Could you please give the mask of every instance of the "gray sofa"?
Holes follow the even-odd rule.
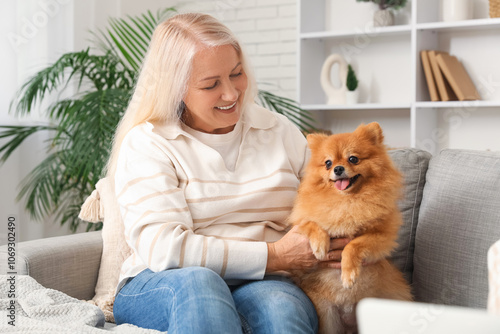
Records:
[[[389,152],[404,176],[405,188],[399,205],[405,220],[400,232],[399,246],[393,255],[393,260],[411,284],[416,300],[431,303],[464,306],[474,308],[486,308],[488,291],[487,250],[500,236],[500,153],[459,150],[445,150],[431,158],[429,153],[415,149],[400,149]],[[99,269],[102,240],[100,232],[86,233],[18,243],[18,273],[29,275],[46,287],[56,289],[79,299],[89,299],[93,297]],[[6,273],[6,255],[3,246],[0,255],[0,273]]]

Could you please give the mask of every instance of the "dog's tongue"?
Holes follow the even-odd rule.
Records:
[[[335,187],[339,190],[344,190],[348,187],[350,182],[349,179],[340,179],[336,181],[335,182]]]

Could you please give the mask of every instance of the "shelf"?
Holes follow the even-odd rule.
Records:
[[[496,127],[500,119],[500,90],[497,86],[499,72],[498,61],[500,57],[500,18],[487,18],[485,13],[475,15],[482,18],[452,22],[442,22],[439,18],[440,0],[413,0],[396,16],[396,26],[372,28],[373,10],[354,1],[336,0],[307,1],[299,0],[298,69],[298,100],[303,108],[312,112],[324,128],[336,133],[351,131],[362,122],[378,121],[383,127],[388,145],[397,147],[402,146],[422,147],[433,154],[444,148],[500,149]],[[483,100],[479,101],[467,101],[431,102],[420,56],[420,50],[442,50],[454,55],[463,63]],[[329,54],[343,54],[347,62],[353,65],[360,82],[360,101],[368,102],[352,105],[329,105],[320,82],[322,66]],[[339,71],[333,67],[331,76],[335,77]],[[488,0],[479,0],[484,7]]]
[[[301,108],[307,110],[376,110],[399,109],[410,109],[413,104],[394,104],[372,103],[359,103],[361,104],[347,105],[339,105],[317,104],[309,104],[301,105]],[[415,107],[423,109],[442,108],[479,108],[500,107],[500,101],[485,101],[480,100],[476,101],[440,101],[436,102],[426,101],[415,102]]]
[[[371,27],[364,30],[360,29],[340,31],[321,31],[302,33],[299,34],[300,39],[330,39],[355,37],[360,35],[373,36],[392,36],[410,34],[412,30],[412,25],[397,25],[399,26],[379,27]],[[500,28],[500,18],[486,18],[484,19],[479,19],[450,22],[440,22],[420,23],[416,25],[416,30],[437,30],[444,31],[451,30],[455,31],[460,30],[485,29],[493,29],[496,27]]]
[[[361,29],[341,31],[323,31],[303,33],[300,34],[300,39],[325,39],[344,38],[355,37],[360,35],[373,36],[393,36],[406,34],[410,34],[411,30],[411,25],[398,25],[400,26],[380,27],[370,27],[368,31],[368,29],[363,30]]]
[[[496,107],[500,107],[500,101],[487,101],[478,100],[474,101],[444,101],[432,102],[428,101],[416,102],[415,105],[416,108],[428,109],[435,108],[479,108]]]
[[[485,19],[480,19],[470,20],[451,22],[441,22],[421,23],[416,25],[416,30],[428,30],[451,31],[481,29],[493,29],[497,27],[500,28],[500,18],[487,18]]]
[[[371,103],[359,103],[361,104],[347,105],[337,105],[319,104],[315,104],[301,105],[301,108],[308,110],[380,110],[385,109],[383,110],[392,109],[410,109],[412,105],[408,104],[393,104]]]

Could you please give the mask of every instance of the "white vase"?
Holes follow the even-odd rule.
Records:
[[[357,104],[359,99],[359,90],[357,89],[353,91],[349,91],[349,89],[346,93],[346,104],[349,105]]]
[[[324,63],[321,71],[320,78],[321,85],[324,91],[327,96],[327,104],[333,105],[342,104],[346,104],[346,81],[348,69],[348,65],[344,58],[339,54],[332,54],[326,59]],[[341,84],[340,87],[335,87],[332,82],[331,73],[332,66],[338,63],[338,69],[339,80]]]
[[[377,10],[374,14],[374,16],[373,21],[374,19],[373,25],[376,27],[392,26],[394,23],[394,17],[393,12],[387,9],[382,9],[384,10]]]
[[[473,2],[469,0],[441,0],[441,19],[445,22],[458,21],[472,19],[473,15],[472,16],[473,8]]]

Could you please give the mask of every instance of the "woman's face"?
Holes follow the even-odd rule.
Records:
[[[186,106],[186,114],[184,120],[187,125],[196,130],[208,133],[224,134],[232,131],[241,114],[242,103],[247,86],[247,76],[243,70],[240,58],[233,46],[228,45],[211,48],[205,48],[197,52],[193,58],[192,71],[188,82],[187,91],[183,101]]]

